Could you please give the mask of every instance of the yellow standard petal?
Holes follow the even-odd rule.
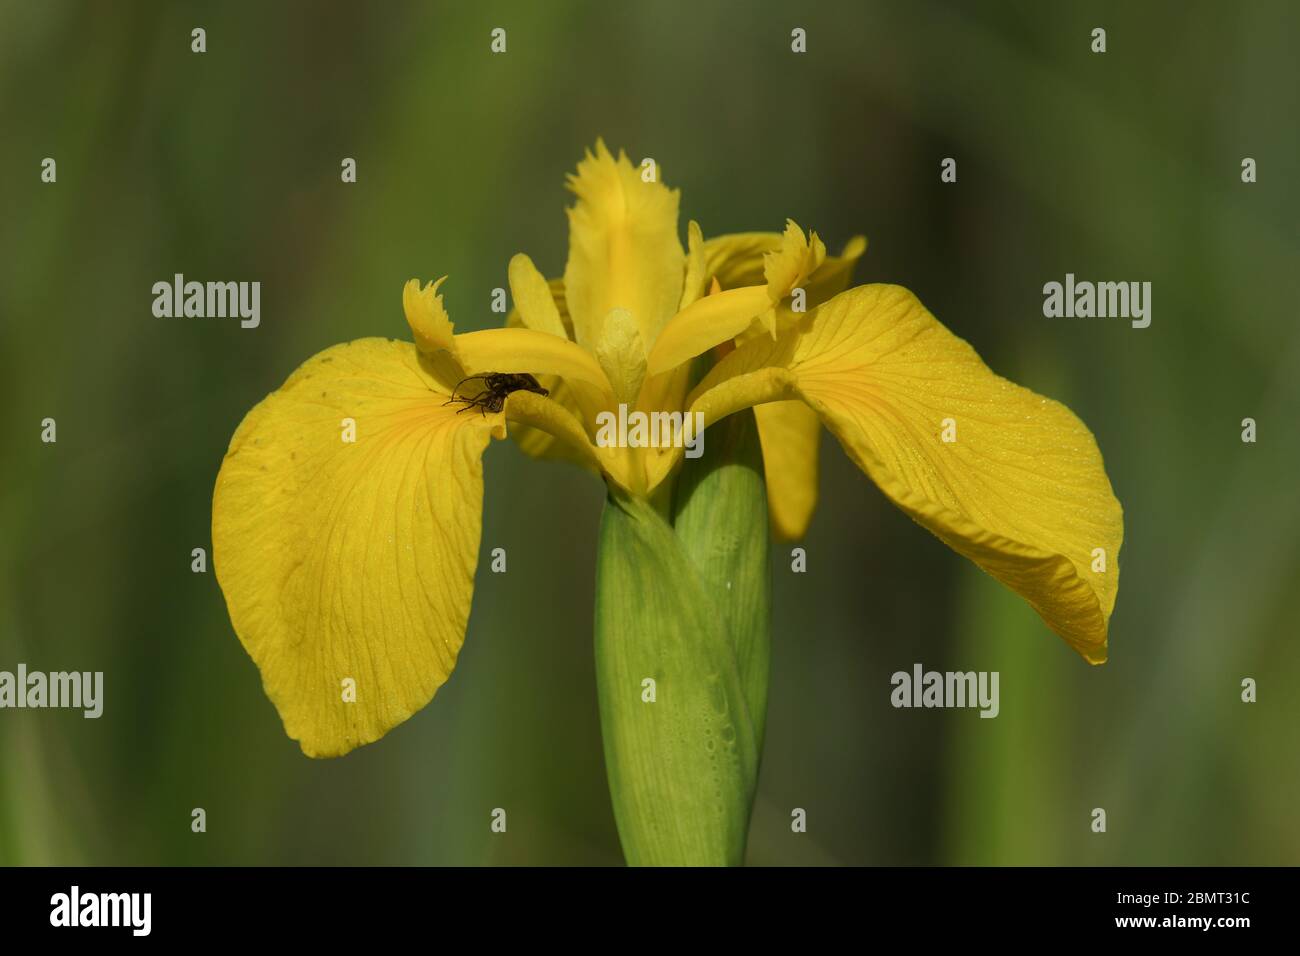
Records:
[[[706,422],[750,404],[802,397],[819,415],[851,457],[899,507],[949,545],[1025,598],[1054,630],[1092,664],[1106,660],[1108,623],[1117,595],[1123,518],[1092,434],[1068,408],[993,374],[970,346],[943,327],[906,288],[870,284],[836,296],[775,342],[762,339],[745,344],[717,365],[696,390],[691,409],[704,411]]]
[[[481,455],[491,436],[503,437],[502,417],[458,413],[439,390],[425,358],[409,343],[365,338],[329,349],[308,360],[275,392],[249,412],[234,435],[215,484],[212,525],[214,566],[236,633],[261,672],[265,690],[279,712],[287,734],[311,757],[337,756],[377,739],[425,705],[451,674],[465,634],[479,547],[482,503]]]
[[[570,242],[564,281],[568,309],[572,318],[577,342],[593,350],[600,339],[601,322],[615,309],[624,309],[632,314],[642,341],[649,348],[680,302],[686,259],[677,233],[679,193],[660,184],[656,165],[652,181],[645,181],[650,172],[634,168],[622,151],[616,160],[602,142],[597,142],[595,154],[589,152],[567,184],[579,201],[569,210]]]
[[[549,333],[565,340],[568,336],[550,285],[528,256],[521,253],[514,256],[509,263],[508,279],[518,316],[522,325],[533,330]]]

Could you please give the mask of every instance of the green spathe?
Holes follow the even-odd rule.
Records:
[[[710,457],[701,461],[685,461],[674,495],[674,530],[688,556],[699,570],[707,597],[724,619],[732,642],[755,729],[756,749],[762,751],[770,666],[771,565],[768,508],[760,441],[753,411],[744,410],[712,426]]]
[[[707,599],[697,573],[668,524],[644,500],[609,497],[602,517],[597,572],[595,655],[604,750],[613,806],[625,857],[630,865],[737,865],[742,862],[757,763],[753,729],[733,649],[720,616]],[[655,683],[653,702],[643,692],[647,678]]]
[[[596,665],[604,747],[614,811],[625,856],[631,865],[741,865],[758,771],[770,652],[770,585],[768,519],[753,413],[747,413],[719,428],[709,458],[689,463],[679,480],[675,529],[648,502],[611,493],[602,519],[597,566]]]

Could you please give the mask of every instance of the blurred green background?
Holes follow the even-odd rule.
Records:
[[[209,546],[211,491],[224,450],[241,416],[313,352],[358,336],[408,336],[399,301],[404,280],[450,274],[445,299],[460,331],[500,324],[488,301],[517,250],[558,275],[567,245],[563,177],[595,138],[655,159],[706,234],[781,227],[787,216],[819,231],[833,251],[858,231],[872,240],[856,279],[904,283],[999,373],[1068,403],[1095,432],[1128,520],[1109,664],[1089,668],[1023,604],[894,510],[826,437],[819,511],[806,538],[808,573],[790,574],[787,546],[776,550],[773,686],[749,860],[759,864],[1291,864],[1300,859],[1296,594],[1300,586],[1300,378],[1296,4],[783,3],[777,2],[286,4],[18,3],[0,2],[0,448],[0,669],[105,671],[105,713],[97,722],[68,711],[0,711],[0,862],[10,864],[619,864],[600,746],[591,646],[594,545],[603,489],[574,468],[528,460],[509,442],[489,449],[481,569],[494,546],[508,549],[508,574],[481,573],[460,666],[432,704],[380,742],[336,761],[309,761],[287,737],[230,625],[214,575],[190,573],[190,549]],[[1001,672],[1001,714],[891,709],[889,675],[912,666]],[[153,317],[151,285],[178,272],[194,278],[262,281],[262,324]],[[1153,282],[1153,323],[1043,318],[1041,287],[1064,276]],[[508,835],[489,833],[491,808],[508,809]],[[507,28],[508,53],[489,53],[489,30]],[[357,158],[359,183],[340,183],[341,158]],[[790,808],[807,809],[808,834],[790,833]],[[1243,156],[1258,160],[1259,183],[1240,183]],[[1089,52],[1094,26],[1108,29],[1108,53]],[[44,417],[58,419],[58,444],[39,442]],[[1245,676],[1259,681],[1259,703],[1239,702]],[[945,156],[958,159],[958,184],[938,180]],[[1092,807],[1108,810],[1108,833],[1090,832]],[[1245,416],[1259,421],[1258,444],[1240,442]],[[57,185],[38,179],[45,156],[57,158]],[[189,52],[193,27],[206,28],[208,53]],[[191,833],[191,808],[206,808],[208,833]],[[794,26],[808,31],[806,55],[789,51]]]

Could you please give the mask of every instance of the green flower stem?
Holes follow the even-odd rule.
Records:
[[[676,530],[646,501],[611,493],[602,518],[597,565],[595,656],[605,756],[615,817],[627,862],[633,865],[741,865],[756,782],[769,667],[770,576],[766,502],[753,417],[748,413],[711,428],[706,456],[684,466],[676,496]]]

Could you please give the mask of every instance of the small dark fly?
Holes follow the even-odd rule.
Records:
[[[464,407],[458,410],[457,414],[478,406],[484,415],[489,412],[497,413],[502,411],[506,399],[511,393],[524,390],[546,397],[550,392],[541,385],[533,375],[526,373],[488,372],[467,377],[459,382],[453,392],[451,398],[443,405],[455,402],[464,403]],[[483,388],[472,397],[458,394],[461,385],[471,381],[481,381]]]

